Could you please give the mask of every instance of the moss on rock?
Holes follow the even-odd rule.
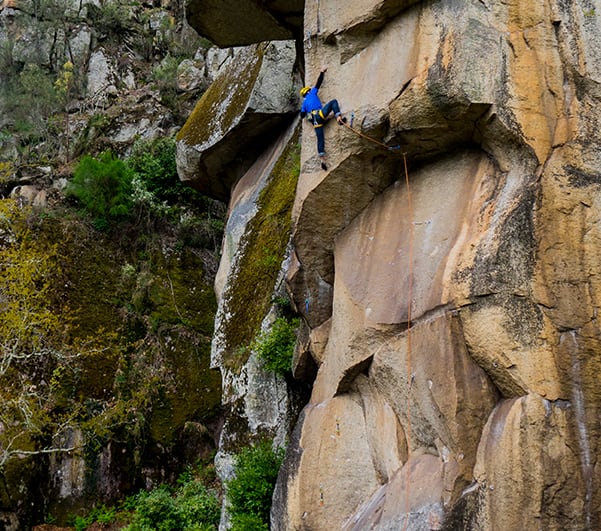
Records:
[[[268,43],[259,43],[252,53],[246,53],[244,57],[231,62],[231,66],[228,70],[217,77],[200,99],[190,117],[177,135],[177,141],[183,141],[190,146],[203,146],[199,149],[205,149],[210,146],[225,133],[230,130],[237,120],[242,117],[252,94],[252,90],[256,82],[261,69],[263,59]]]
[[[19,307],[38,314],[40,325],[28,341],[37,350],[35,358],[17,359],[1,377],[3,405],[19,404],[35,390],[35,408],[27,426],[7,406],[2,409],[2,420],[12,413],[15,429],[26,428],[21,449],[35,452],[54,443],[56,433],[64,423],[85,433],[89,471],[83,497],[98,501],[96,469],[100,453],[111,442],[126,450],[128,458],[119,457],[127,469],[110,469],[114,478],[102,478],[126,489],[142,485],[141,470],[158,466],[150,448],[160,445],[167,450],[177,443],[187,421],[202,422],[215,415],[220,403],[221,381],[219,373],[210,369],[210,342],[216,305],[211,276],[204,268],[203,249],[192,248],[177,240],[178,231],[166,219],[160,224],[122,226],[118,234],[99,233],[68,210],[38,210],[22,208],[12,200],[0,200],[0,263],[7,282],[0,284],[0,303],[12,302],[17,320]],[[14,340],[15,326],[8,323],[5,311],[0,320],[0,340],[4,346]],[[31,489],[22,494],[40,513],[50,497],[35,497]],[[43,454],[31,457],[34,464],[43,462]],[[150,235],[147,230],[158,225],[160,229]],[[177,466],[178,456],[170,459],[171,466]],[[58,517],[60,506],[49,507]],[[0,454],[8,441],[0,441]],[[0,439],[11,434],[0,432]],[[47,479],[38,477],[41,486]],[[9,490],[19,487],[11,482]]]
[[[258,212],[248,225],[246,232],[240,243],[241,252],[238,260],[236,273],[224,295],[230,316],[224,324],[224,334],[226,342],[225,364],[231,368],[241,367],[247,360],[249,352],[247,347],[258,332],[262,321],[270,306],[274,293],[275,283],[285,255],[291,228],[291,215],[300,169],[300,126],[295,132],[273,170],[267,185],[261,193],[258,202]]]

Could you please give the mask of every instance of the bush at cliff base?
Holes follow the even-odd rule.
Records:
[[[125,530],[130,531],[171,531],[175,529],[185,531],[213,531],[217,529],[220,517],[220,504],[216,495],[198,481],[191,481],[183,486],[174,493],[168,486],[163,485],[150,492],[142,492],[133,498],[133,504],[136,510],[131,523]]]
[[[227,482],[227,492],[228,510],[231,517],[232,531],[268,530],[272,496],[277,478],[279,468],[283,460],[284,452],[282,448],[274,450],[270,441],[264,440],[254,446],[243,449],[235,458],[235,477]]]

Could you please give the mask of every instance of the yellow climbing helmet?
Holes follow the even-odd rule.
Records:
[[[306,86],[300,89],[300,94],[302,97],[306,96],[306,95],[311,89],[310,87]]]

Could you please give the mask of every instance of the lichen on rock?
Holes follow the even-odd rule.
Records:
[[[197,104],[192,114],[177,136],[177,159],[180,178],[206,194],[227,201],[232,186],[243,176],[266,145],[277,138],[288,122],[293,109],[290,98],[295,86],[293,71],[295,56],[294,44],[288,41],[270,43],[266,42],[238,49],[233,57],[223,65],[220,73]]]

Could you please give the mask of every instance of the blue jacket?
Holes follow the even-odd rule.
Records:
[[[322,109],[322,104],[318,95],[318,87],[314,87],[305,95],[303,103],[301,109],[301,116],[305,117],[304,116],[312,111]]]
[[[320,87],[324,77],[324,73],[321,72],[314,87],[305,95],[300,112],[303,119],[307,113],[308,114],[315,110],[322,109],[322,104],[318,95],[318,91]]]

